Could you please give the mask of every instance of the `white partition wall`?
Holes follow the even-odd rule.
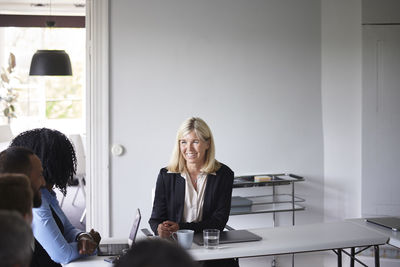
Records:
[[[400,144],[399,140],[400,132],[400,52],[400,24],[387,26],[383,25],[364,25],[363,30],[363,38],[364,44],[363,57],[364,61],[363,66],[363,161],[362,172],[363,176],[362,191],[362,210],[363,216],[400,216],[400,196],[399,192],[400,184],[399,162],[400,156]]]
[[[357,217],[361,215],[361,108],[361,55],[362,51],[361,34],[361,0],[354,1],[340,0],[335,1],[322,0],[322,71],[321,80],[324,147],[324,204],[325,220],[332,221],[340,219]]]
[[[237,0],[203,1],[172,0],[166,1],[111,1],[110,6],[110,131],[111,143],[124,145],[125,153],[121,156],[111,156],[111,233],[115,236],[124,236],[128,230],[136,207],[140,207],[143,212],[143,226],[148,227],[147,223],[151,210],[151,190],[154,186],[159,169],[167,164],[171,153],[177,128],[183,120],[190,116],[200,116],[208,122],[216,139],[217,158],[228,165],[238,174],[253,172],[279,171],[292,172],[306,177],[307,181],[295,190],[306,199],[306,211],[298,214],[297,223],[323,220],[323,149],[320,78],[321,74],[321,34],[320,1],[241,1]],[[270,217],[266,215],[259,215],[244,221],[238,217],[232,218],[232,223],[239,226],[250,221],[256,226],[266,225]],[[284,214],[280,220],[282,224],[292,223]]]
[[[151,195],[159,168],[167,164],[173,145],[177,127],[188,116],[199,116],[205,119],[213,130],[217,146],[217,158],[231,167],[238,174],[269,172],[292,172],[306,177],[306,182],[299,184],[295,191],[306,200],[306,211],[297,214],[296,224],[361,216],[361,157],[366,151],[362,149],[361,30],[361,16],[368,17],[372,14],[361,10],[361,0],[353,1],[340,0],[306,1],[285,0],[277,1],[258,1],[226,0],[212,1],[154,0],[110,1],[109,13],[110,38],[110,66],[109,131],[100,126],[101,136],[110,136],[110,145],[121,144],[125,152],[119,156],[104,153],[109,144],[102,142],[96,145],[102,153],[91,155],[108,170],[108,155],[110,162],[110,174],[102,172],[101,183],[90,199],[93,213],[98,217],[94,221],[102,224],[102,217],[110,218],[102,226],[112,236],[126,236],[136,206],[142,208],[144,228],[151,213]],[[271,224],[269,215],[258,215],[248,219],[232,218],[229,223],[250,227]],[[108,126],[108,115],[101,114],[96,123]],[[291,223],[290,215],[282,215],[278,220],[281,225]],[[108,113],[106,105],[102,113]]]

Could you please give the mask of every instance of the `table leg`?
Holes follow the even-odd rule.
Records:
[[[342,267],[342,249],[338,249],[337,252],[338,261],[337,264],[338,262],[338,267]]]
[[[294,184],[296,183],[292,182],[292,224],[294,227],[295,223],[295,198],[294,191],[295,193]]]
[[[351,248],[351,254],[350,263],[350,267],[354,267],[355,261],[354,259],[355,255],[355,248]]]
[[[379,267],[380,265],[380,259],[379,250],[379,246],[377,245],[375,245],[374,248],[375,263],[375,267]]]
[[[275,201],[275,197],[276,193],[275,189],[275,185],[273,183],[272,188],[272,199],[274,203]],[[276,216],[275,211],[273,211],[272,215],[273,219],[272,217],[273,221],[273,227],[277,226],[276,225]]]

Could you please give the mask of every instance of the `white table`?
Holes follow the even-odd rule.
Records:
[[[352,222],[367,228],[378,232],[386,236],[388,236],[389,239],[388,244],[398,248],[400,248],[400,232],[391,230],[391,229],[381,226],[368,222],[363,218],[360,218],[356,219],[352,219],[346,220]]]
[[[206,260],[263,256],[310,252],[328,250],[334,250],[338,256],[338,266],[342,266],[342,253],[343,249],[348,248],[371,246],[375,246],[375,266],[379,266],[379,246],[387,243],[388,237],[383,234],[352,222],[345,221],[333,223],[322,223],[284,227],[253,229],[250,231],[262,237],[261,241],[238,243],[221,245],[219,249],[213,250],[204,249],[204,247],[193,244],[192,248],[188,251],[194,259],[199,261]],[[112,265],[104,261],[104,257],[100,257],[94,256],[68,264],[67,267],[98,266],[110,266]]]

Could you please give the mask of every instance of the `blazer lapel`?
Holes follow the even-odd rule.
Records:
[[[216,176],[212,174],[208,174],[207,178],[207,182],[204,194],[203,213],[203,219],[207,218],[209,217],[209,213],[211,209],[211,203],[213,203],[213,198],[215,189],[216,181]]]
[[[185,180],[178,172],[176,175],[176,183],[175,185],[176,187],[174,191],[176,192],[175,195],[175,200],[176,206],[175,204],[176,209],[177,209],[175,214],[176,216],[176,221],[177,223],[181,222],[183,215],[184,206],[185,192]]]

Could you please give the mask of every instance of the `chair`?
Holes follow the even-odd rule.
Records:
[[[1,143],[5,142],[8,142],[12,140],[13,139],[13,135],[10,127],[7,123],[7,125],[0,125],[0,141]]]
[[[13,133],[12,135],[11,129],[9,125],[0,125],[0,152],[4,150],[8,147],[10,143],[13,138]]]
[[[80,191],[82,191],[83,196],[86,203],[85,181],[86,169],[86,161],[84,148],[81,135],[77,134],[74,134],[69,136],[69,138],[73,144],[74,145],[77,161],[77,168],[75,178],[78,179],[78,187],[75,193],[74,197],[72,201],[72,205],[74,205],[76,199],[79,192]],[[81,216],[80,221],[82,223],[86,215],[86,208],[85,208]]]

